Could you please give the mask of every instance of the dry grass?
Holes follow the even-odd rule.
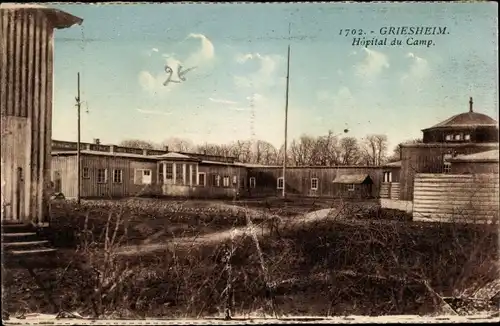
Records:
[[[230,316],[235,313],[242,315],[259,311],[264,314],[280,316],[292,314],[313,315],[382,314],[430,314],[442,311],[443,297],[463,294],[468,289],[480,287],[498,276],[498,226],[402,222],[388,219],[379,210],[361,205],[343,205],[327,218],[315,220],[308,224],[292,223],[287,218],[274,220],[273,231],[266,234],[227,238],[220,242],[190,242],[174,241],[189,235],[257,223],[265,218],[255,212],[260,207],[235,209],[219,203],[197,202],[190,203],[158,201],[155,205],[149,205],[153,201],[131,200],[96,203],[85,203],[78,209],[70,203],[54,207],[59,218],[59,226],[74,225],[78,249],[72,260],[81,262],[65,270],[47,272],[47,282],[52,284],[62,309],[76,310],[84,314],[114,317],[200,317],[208,315]],[[170,231],[176,223],[194,228],[189,232],[167,232],[153,241],[167,241],[173,244],[162,251],[131,256],[118,256],[119,248],[127,243],[148,240],[163,229]],[[17,281],[7,284],[14,294],[8,308],[14,311],[20,307],[15,292],[21,297],[29,285],[18,275]],[[41,297],[34,295],[35,300],[26,298],[27,309],[41,311],[49,309]],[[149,231],[141,233],[135,228],[148,224]],[[277,203],[273,215],[280,210]],[[270,209],[262,204],[264,212]],[[359,217],[371,217],[363,221]],[[341,211],[344,218],[338,218]]]

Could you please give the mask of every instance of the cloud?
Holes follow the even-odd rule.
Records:
[[[401,82],[406,82],[411,80],[413,82],[417,81],[421,81],[430,75],[429,65],[427,60],[414,54],[410,52],[405,56],[410,59],[411,63],[409,67],[407,72],[405,72],[401,78]]]
[[[276,55],[262,55],[258,53],[253,54],[250,53],[246,54],[241,54],[236,56],[236,62],[240,64],[245,64],[246,62],[256,60],[259,64],[259,68],[256,72],[243,76],[234,76],[234,83],[241,88],[267,88],[276,85],[279,79],[276,75],[278,66],[283,61],[283,57]]]
[[[194,51],[186,55],[183,60],[176,57],[175,53],[166,53],[161,55],[165,60],[165,64],[172,68],[173,72],[172,76],[172,80],[179,80],[179,76],[177,76],[177,68],[182,65],[184,70],[191,68],[199,68],[207,65],[215,58],[215,51],[214,46],[210,40],[203,34],[190,33],[185,39],[195,39],[200,40],[200,46]],[[166,86],[162,84],[167,80],[168,76],[162,67],[161,71],[155,76],[150,72],[146,70],[140,72],[138,76],[138,82],[142,89],[152,95],[160,93],[170,92],[182,83],[171,83]],[[158,52],[158,48],[153,48],[153,52]],[[195,72],[190,72],[189,75],[191,75]]]
[[[174,84],[168,85],[169,87],[163,85],[168,76],[163,72],[158,74],[154,76],[148,71],[141,71],[138,76],[138,80],[139,84],[143,90],[147,92],[151,95],[157,94],[161,92],[167,92],[171,91],[171,87],[178,84]]]
[[[209,98],[210,101],[215,103],[224,104],[235,105],[239,103],[232,101],[223,99],[219,99]]]
[[[151,51],[155,52],[159,52],[158,48],[152,48]]]
[[[332,94],[331,92],[324,90],[318,91],[316,94],[318,101],[323,102],[331,103],[334,108],[351,109],[355,109],[357,102],[355,98],[348,87],[343,86],[338,89],[338,91]]]
[[[365,78],[371,79],[375,77],[381,73],[385,68],[389,68],[389,62],[388,58],[385,54],[366,48],[362,48],[366,55],[363,60],[357,65],[355,67],[357,73],[360,77]]]
[[[188,66],[196,66],[208,61],[212,60],[215,56],[215,49],[213,43],[204,35],[202,34],[190,33],[187,38],[192,38],[201,40],[201,46],[198,51],[191,54],[186,60],[185,64]]]

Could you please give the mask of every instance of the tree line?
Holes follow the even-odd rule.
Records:
[[[353,137],[335,135],[331,130],[325,135],[316,137],[305,134],[290,142],[287,149],[287,166],[326,166],[351,165],[374,166],[400,160],[400,148],[402,144],[422,142],[420,139],[409,140],[399,144],[391,151],[389,150],[387,136],[382,134],[370,134],[360,139]],[[277,148],[270,143],[262,140],[240,140],[225,144],[195,144],[190,140],[172,137],[158,144],[144,140],[130,139],[122,141],[119,146],[149,149],[159,149],[164,150],[168,147],[168,151],[188,153],[200,153],[210,155],[226,156],[235,157],[239,162],[266,165],[282,165],[284,156],[284,146]]]

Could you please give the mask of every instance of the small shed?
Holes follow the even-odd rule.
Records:
[[[459,155],[449,160],[451,164],[451,173],[454,174],[491,174],[489,173],[498,174],[499,172],[499,158],[500,154],[498,149],[466,155]]]
[[[347,174],[345,175],[338,175],[333,181],[334,192],[338,197],[345,198],[354,198],[359,199],[368,198],[372,197],[372,191],[373,181],[368,174]]]

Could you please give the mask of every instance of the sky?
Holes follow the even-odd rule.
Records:
[[[77,114],[75,98],[77,91],[77,73],[80,72],[82,109],[81,128],[82,141],[92,141],[95,137],[107,144],[116,144],[125,139],[140,139],[159,143],[172,137],[189,139],[195,143],[227,143],[237,140],[265,140],[278,147],[284,142],[287,62],[287,51],[290,44],[288,115],[288,142],[304,133],[317,137],[331,130],[338,135],[348,128],[348,135],[360,138],[368,134],[387,134],[391,147],[404,140],[421,137],[421,129],[431,126],[451,116],[468,110],[469,96],[473,96],[475,111],[498,118],[498,33],[497,4],[492,3],[443,3],[287,4],[176,4],[56,5],[52,6],[82,18],[83,25],[55,31],[53,139],[73,141],[77,139]],[[446,27],[446,35],[381,35],[380,28],[393,26]],[[388,45],[353,45],[353,36],[340,35],[340,29],[362,29],[366,39],[388,39]],[[434,42],[430,46],[405,44],[409,38]],[[165,64],[173,68],[172,82],[162,85],[167,79]],[[177,70],[180,64],[183,70],[191,68],[180,82]],[[402,45],[389,46],[394,37],[402,41]]]

